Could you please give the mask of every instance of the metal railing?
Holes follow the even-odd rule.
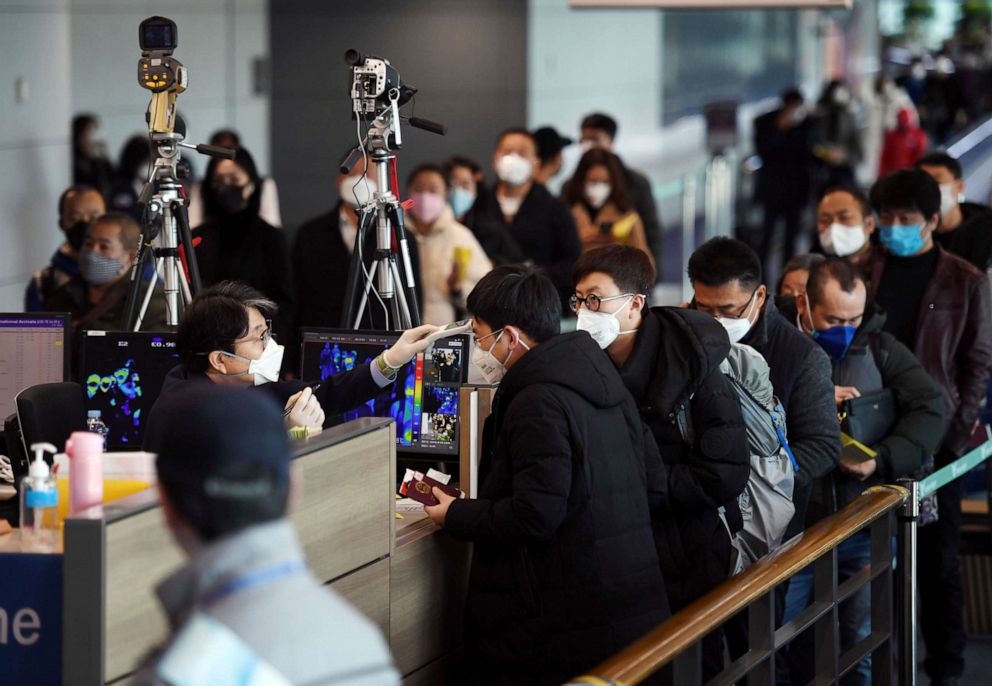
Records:
[[[637,684],[665,668],[676,685],[702,684],[701,639],[742,610],[748,610],[749,651],[708,682],[708,686],[730,685],[747,675],[749,684],[775,684],[775,653],[804,631],[814,630],[814,683],[833,683],[871,654],[872,684],[891,684],[896,647],[893,626],[893,534],[890,513],[897,510],[899,589],[898,683],[904,686],[916,685],[917,651],[917,528],[919,501],[992,457],[992,441],[987,442],[922,480],[872,488],[843,509],[815,525],[780,548],[671,617],[667,622],[569,684]],[[871,633],[848,650],[840,651],[838,606],[866,585],[870,583],[871,609]],[[780,627],[775,628],[775,587],[812,563],[813,567],[812,604]],[[837,580],[837,546],[865,528],[870,528],[870,565],[840,584]]]

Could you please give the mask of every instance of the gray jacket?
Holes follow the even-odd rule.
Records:
[[[323,587],[306,567],[304,555],[291,524],[285,519],[249,528],[206,546],[156,589],[170,623],[171,633],[164,646],[149,657],[131,683],[142,684],[168,683],[155,672],[192,613],[200,612],[234,632],[247,648],[292,684],[370,686],[399,684],[399,676],[392,663],[390,654],[378,628],[327,587]]]

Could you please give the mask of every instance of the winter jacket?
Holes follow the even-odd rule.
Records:
[[[870,301],[866,306],[863,319],[844,359],[831,361],[834,386],[854,386],[864,397],[887,388],[893,392],[897,407],[897,419],[889,434],[878,443],[869,447],[878,453],[876,474],[863,482],[848,476],[838,469],[816,481],[807,510],[806,526],[810,526],[849,503],[870,486],[892,482],[921,468],[926,460],[935,454],[944,430],[943,398],[939,389],[910,350],[883,329],[886,313]],[[793,301],[782,305],[781,313],[786,320],[797,324],[795,307]]]
[[[941,447],[955,456],[962,456],[973,431],[992,371],[992,325],[989,288],[985,275],[970,264],[936,246],[938,253],[936,268],[922,299],[917,321],[915,345],[913,351],[931,377],[941,389],[944,395],[947,430]],[[879,251],[874,262],[868,296],[873,299],[884,275],[887,256],[884,251]]]
[[[456,538],[475,542],[466,609],[466,640],[474,673],[501,676],[513,683],[560,684],[609,656],[666,619],[669,614],[661,572],[652,537],[650,506],[664,506],[666,481],[663,464],[631,398],[612,363],[584,331],[553,337],[524,354],[507,372],[493,400],[492,413],[485,425],[479,471],[480,497],[452,502],[443,525]]]
[[[799,468],[793,499],[796,507],[796,514],[785,535],[786,540],[801,531],[812,481],[834,471],[839,459],[841,447],[829,358],[811,338],[800,332],[780,315],[770,296],[757,321],[741,342],[756,349],[768,363],[775,392],[785,411],[789,444]]]
[[[917,115],[911,110],[907,108],[900,111],[897,116],[898,124],[896,129],[886,131],[884,135],[878,173],[879,178],[895,171],[910,168],[926,153],[929,144],[927,134],[919,127]]]
[[[734,532],[743,526],[736,498],[744,489],[750,473],[748,443],[738,398],[730,380],[718,368],[731,347],[726,332],[712,317],[692,310],[659,306],[648,311],[641,323],[631,355],[620,370],[621,377],[638,404],[643,419],[650,428],[668,472],[669,503],[665,511],[655,510],[654,524],[655,537],[671,608],[675,612],[728,578],[731,548],[729,535],[717,512],[722,505]],[[687,446],[675,422],[679,409],[688,402],[695,443]]]
[[[24,312],[40,312],[45,311],[45,301],[54,292],[73,278],[79,275],[79,267],[78,260],[68,243],[64,243],[53,255],[49,264],[34,274],[26,289]]]
[[[935,232],[933,235],[936,242],[947,251],[964,259],[983,272],[992,266],[992,210],[987,206],[966,202],[959,205],[963,215],[962,224],[950,232]]]

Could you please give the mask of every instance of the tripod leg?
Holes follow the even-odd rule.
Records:
[[[144,228],[139,244],[139,253],[130,275],[131,284],[120,325],[122,331],[130,331],[135,323],[135,318],[138,313],[137,308],[145,266],[148,262],[153,252],[150,240],[146,240],[147,232]]]
[[[417,300],[413,268],[409,250],[403,209],[398,203],[392,203],[387,208],[390,220],[400,251],[400,257],[402,261],[402,271],[403,279],[396,278],[398,290],[405,293],[409,308],[409,316],[410,326],[418,326],[420,322],[420,314]]]
[[[163,258],[158,258],[155,269],[147,287],[146,293],[142,303],[140,311],[134,324],[134,331],[140,331],[149,304],[153,295],[155,286],[158,279],[158,271],[162,266]]]
[[[373,262],[367,279],[363,289],[357,309],[357,313],[352,326],[356,330],[361,328],[362,319],[368,300],[369,293],[373,285],[376,272],[379,266],[379,262]]]
[[[364,245],[367,228],[374,214],[363,211],[359,218],[358,227],[350,261],[345,299],[345,307],[342,317],[341,327],[361,328],[359,325],[363,311],[359,311],[356,318],[355,313],[358,308],[358,302],[360,290],[360,283],[364,277],[364,266],[362,262]],[[361,308],[364,309],[364,301]],[[365,293],[367,298],[367,287]]]
[[[184,295],[189,303],[189,295],[190,289],[194,295],[202,289],[202,285],[194,247],[192,241],[191,230],[189,226],[187,209],[182,201],[175,200],[172,204],[173,215],[176,220],[176,225],[184,250],[186,262],[189,274],[189,285],[186,281],[186,275],[180,267],[179,272],[180,279],[183,285]]]
[[[397,328],[405,330],[412,327],[411,315],[406,296],[406,289],[402,287],[398,266],[395,260],[391,260],[389,264],[393,272],[395,281],[401,286],[396,290],[396,296],[394,300],[395,309],[397,313]]]

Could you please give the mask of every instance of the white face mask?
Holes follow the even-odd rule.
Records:
[[[496,385],[500,383],[506,372],[506,364],[512,356],[512,350],[501,363],[492,352],[505,332],[505,328],[489,334],[496,334],[495,340],[489,348],[484,350],[476,341],[472,353],[472,361],[479,369],[488,384]],[[529,351],[530,347],[519,338],[519,344]]]
[[[953,184],[943,184],[939,186],[941,195],[940,212],[942,216],[947,216],[956,208],[959,202],[958,198],[953,189]]]
[[[825,231],[818,234],[820,244],[825,253],[842,257],[855,254],[865,245],[867,240],[863,225],[849,226],[835,222]]]
[[[594,312],[585,307],[578,309],[576,329],[582,331],[587,331],[600,348],[605,350],[621,335],[636,333],[636,330],[620,331],[620,322],[617,316],[632,302],[634,297],[632,294],[625,303],[614,313]]]
[[[364,177],[360,175],[353,175],[345,178],[340,187],[340,192],[343,202],[352,208],[357,209],[368,203],[372,198],[374,193],[378,190],[377,183],[372,178]]]
[[[739,318],[727,317],[716,317],[716,319],[726,330],[731,343],[737,343],[749,332],[753,325],[750,320],[750,316],[757,301],[756,292],[752,297],[751,305],[743,316]]]
[[[249,374],[253,375],[254,386],[258,386],[270,382],[278,382],[284,351],[284,346],[277,344],[274,339],[270,337],[260,358],[252,359],[224,351],[218,351],[225,355],[246,361],[249,365],[246,371],[228,374],[225,376],[241,376]]]
[[[501,181],[511,186],[519,186],[524,184],[531,179],[533,169],[530,161],[518,154],[512,153],[503,156],[497,159],[495,172]]]
[[[612,189],[611,184],[604,182],[590,182],[585,184],[584,192],[585,198],[593,208],[598,209],[604,205],[610,196]]]

